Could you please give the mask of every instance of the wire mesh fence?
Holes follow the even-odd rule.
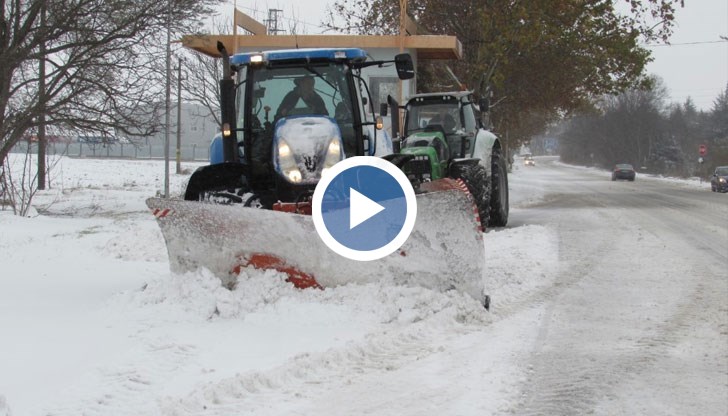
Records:
[[[120,158],[141,159],[164,159],[165,155],[163,144],[85,143],[70,143],[52,142],[47,145],[47,155],[65,155],[71,157]],[[209,160],[209,146],[201,146],[193,144],[180,147],[180,158],[184,161],[204,161]],[[29,143],[24,141],[16,144],[12,151],[16,153],[38,153],[38,143]],[[169,155],[170,160],[176,160],[176,154],[177,150],[175,146],[170,146]]]

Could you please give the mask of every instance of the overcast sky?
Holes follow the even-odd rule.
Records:
[[[677,26],[671,41],[672,46],[648,46],[653,53],[654,61],[648,65],[648,72],[659,75],[664,81],[670,92],[671,100],[683,102],[689,95],[700,109],[710,110],[716,97],[728,85],[728,42],[721,41],[720,36],[728,37],[728,0],[685,0],[686,7],[677,11]],[[280,15],[283,19],[283,29],[288,29],[294,22],[301,32],[315,34],[324,32],[321,22],[324,18],[327,5],[333,4],[335,0],[237,0],[237,7],[242,11],[255,17],[261,21],[268,18],[268,9],[283,9]],[[230,5],[227,9],[231,14],[233,0],[228,0]]]

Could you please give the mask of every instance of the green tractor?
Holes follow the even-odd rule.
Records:
[[[481,109],[487,111],[487,101],[475,102],[473,93],[469,91],[430,93],[412,96],[404,107],[405,112],[403,140],[395,141],[395,157],[391,158],[393,162],[402,168],[416,189],[442,178],[462,179],[473,197],[483,225],[501,227],[507,225],[509,209],[508,181],[505,156],[499,137],[485,129],[481,117]],[[394,133],[399,131],[398,116],[392,116]],[[390,96],[390,108],[400,108]]]

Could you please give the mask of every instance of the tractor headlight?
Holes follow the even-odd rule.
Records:
[[[284,170],[284,173],[289,181],[293,183],[300,183],[302,179],[302,177],[301,173],[298,169],[294,168],[293,170],[287,171]]]
[[[334,137],[329,143],[324,161],[323,169],[327,170],[343,159],[340,139],[338,137]],[[322,169],[322,174],[324,172]]]
[[[295,183],[300,183],[302,179],[302,175],[296,163],[290,147],[282,138],[278,143],[277,147],[278,161],[280,170],[288,181]]]
[[[290,148],[286,142],[282,140],[281,139],[278,146],[278,150],[279,158],[283,159],[285,158],[289,158],[291,154],[291,152]]]
[[[333,166],[337,163],[343,159],[343,155],[342,151],[340,138],[334,137],[329,143],[326,152],[323,166],[321,170],[321,178],[325,177]]]

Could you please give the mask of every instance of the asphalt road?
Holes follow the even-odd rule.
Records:
[[[511,412],[515,414],[572,415],[597,414],[622,415],[659,415],[676,414],[725,415],[728,410],[728,194],[711,193],[708,185],[702,189],[639,175],[635,182],[612,182],[608,173],[566,166],[553,159],[541,159],[523,175],[544,185],[543,200],[513,211],[509,228],[535,223],[557,230],[559,243],[559,270],[553,284],[507,307],[500,315],[507,322],[535,305],[544,307],[537,338],[527,359],[529,376],[520,384],[521,398]]]

